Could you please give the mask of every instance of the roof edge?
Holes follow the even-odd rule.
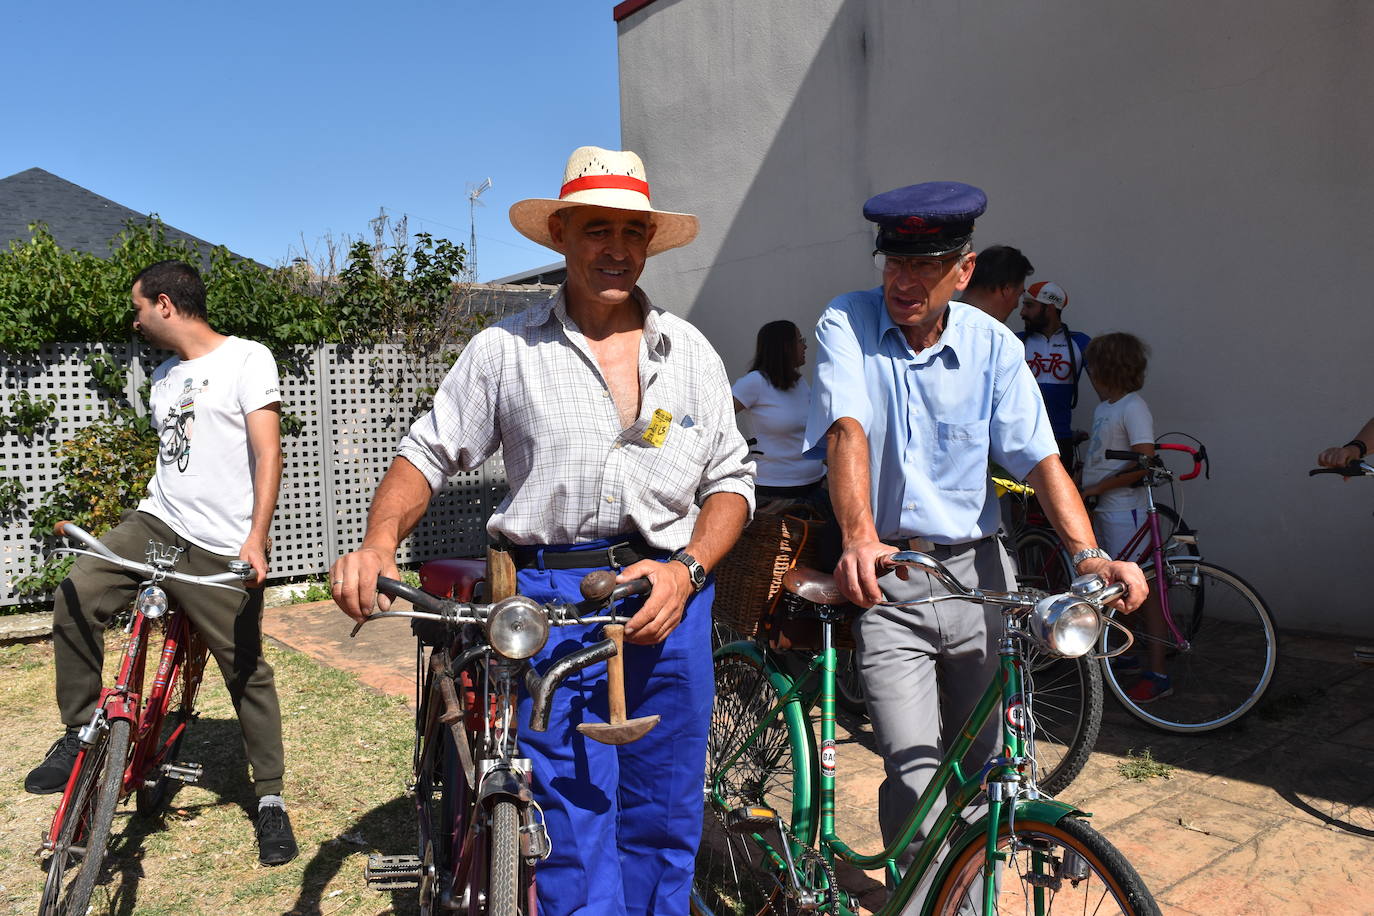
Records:
[[[656,0],[624,0],[614,7],[613,12],[614,21],[619,22],[633,14],[651,5]]]

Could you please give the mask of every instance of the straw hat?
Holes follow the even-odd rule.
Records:
[[[687,244],[695,238],[698,230],[698,218],[690,214],[656,210],[650,204],[649,187],[641,158],[633,151],[615,151],[585,145],[573,151],[568,161],[558,199],[524,199],[512,205],[509,212],[510,222],[521,234],[540,244],[557,250],[548,230],[548,215],[565,208],[583,205],[651,213],[656,230],[647,250],[649,256]]]

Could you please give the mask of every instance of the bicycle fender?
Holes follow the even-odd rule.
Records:
[[[921,909],[922,916],[931,916],[934,903],[935,890],[941,887],[947,875],[962,850],[971,843],[982,844],[986,841],[988,826],[987,815],[985,814],[958,835],[958,844],[952,844],[945,854]],[[1068,816],[1089,816],[1089,814],[1069,804],[1048,798],[1023,799],[1016,806],[1016,821],[1031,820],[1053,825]]]
[[[524,774],[511,769],[493,769],[484,776],[478,794],[478,803],[485,803],[496,796],[506,797],[523,804],[531,802],[532,796],[528,780]]]

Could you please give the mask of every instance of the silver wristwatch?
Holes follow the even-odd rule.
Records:
[[[1071,557],[1071,563],[1076,573],[1083,561],[1094,558],[1112,561],[1112,557],[1105,551],[1096,547],[1083,549]]]
[[[669,557],[668,562],[677,561],[687,567],[694,592],[699,592],[704,588],[707,576],[706,570],[694,557],[682,550],[678,550]]]

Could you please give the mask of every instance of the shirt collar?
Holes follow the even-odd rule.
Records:
[[[663,325],[664,311],[653,304],[640,288],[636,287],[632,294],[640,308],[644,319],[644,342],[652,359],[664,359],[671,348],[671,339]],[[528,312],[528,325],[532,327],[541,326],[552,318],[556,318],[566,333],[581,333],[568,313],[565,293],[566,283],[561,285],[546,302]]]
[[[928,361],[948,349],[955,365],[960,365],[960,350],[966,348],[962,329],[968,305],[952,299],[947,305],[946,317],[946,325],[939,340],[934,346],[923,352]],[[882,288],[878,287],[874,291],[878,297],[879,307],[878,331],[880,340],[891,334],[905,353],[912,355],[910,347],[901,329],[893,320],[886,307]]]

